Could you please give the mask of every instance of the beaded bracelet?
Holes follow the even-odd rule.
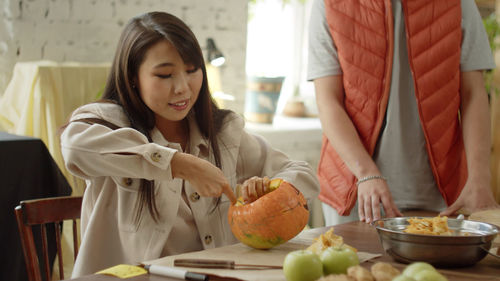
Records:
[[[367,181],[374,179],[381,179],[385,181],[387,180],[386,177],[379,175],[371,175],[373,176],[368,176],[360,178],[356,183],[356,186],[359,186],[359,184],[364,182]]]

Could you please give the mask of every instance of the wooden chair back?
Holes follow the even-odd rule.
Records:
[[[78,237],[76,220],[80,218],[81,207],[82,203],[82,197],[65,196],[63,197],[57,197],[29,200],[21,201],[19,205],[15,208],[15,213],[25,260],[29,281],[43,281],[41,270],[34,238],[33,226],[40,226],[40,231],[42,246],[42,252],[45,280],[51,280],[51,273],[48,250],[48,239],[54,239],[54,237],[47,237],[47,226],[54,225],[60,280],[64,279],[62,251],[61,250],[61,230],[62,222],[66,220],[72,220],[73,232],[73,237],[74,259],[76,259],[78,252]]]

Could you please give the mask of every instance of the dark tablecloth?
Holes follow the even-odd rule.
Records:
[[[71,188],[51,156],[43,142],[39,139],[0,132],[0,223],[1,227],[0,234],[0,280],[11,281],[21,281],[28,280],[16,221],[14,213],[14,209],[22,200],[71,195]],[[51,258],[55,256],[55,244],[49,246]],[[40,241],[35,241],[37,245],[41,245]]]

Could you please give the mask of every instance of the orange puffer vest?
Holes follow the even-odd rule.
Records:
[[[441,193],[448,205],[454,202],[460,193],[467,178],[467,171],[464,147],[459,119],[460,93],[461,13],[460,0],[435,1],[431,0],[402,0],[410,65],[413,75],[418,109],[427,145],[427,150],[434,177]],[[325,0],[325,5],[327,21],[338,52],[339,61],[343,71],[343,81],[345,92],[345,108],[355,126],[366,149],[372,156],[385,116],[390,88],[393,54],[393,20],[391,0]],[[342,215],[349,214],[357,199],[356,179],[324,135],[318,172],[321,188],[319,199],[335,208]]]

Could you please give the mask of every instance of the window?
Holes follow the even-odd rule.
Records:
[[[285,81],[282,89],[277,112],[281,111],[287,99],[294,95],[296,89],[300,89],[297,93],[302,97],[309,100],[314,100],[314,95],[312,83],[306,82],[307,56],[307,38],[308,20],[313,0],[257,0],[249,4],[249,15],[247,37],[246,72],[248,76],[264,76],[268,77],[285,76]]]

